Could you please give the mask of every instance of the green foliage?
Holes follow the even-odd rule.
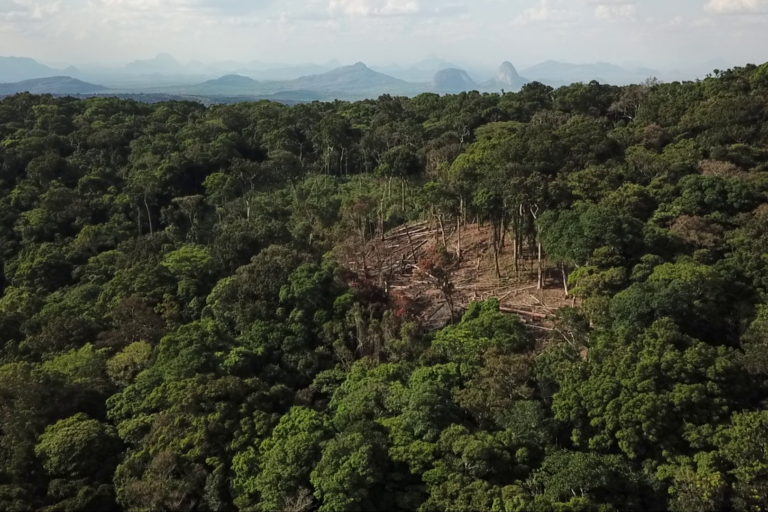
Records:
[[[444,329],[438,333],[432,343],[431,352],[432,356],[460,365],[462,373],[471,374],[478,362],[476,358],[485,351],[496,348],[498,351],[524,353],[532,348],[532,342],[521,323],[516,317],[500,313],[498,301],[490,300],[484,303],[476,303],[472,304],[458,325]]]
[[[490,510],[495,511],[764,510],[768,491],[768,181],[768,66],[727,69],[699,82],[608,86],[594,82],[555,89],[533,82],[517,93],[444,95],[296,105],[291,107],[266,101],[206,107],[192,102],[143,103],[106,97],[79,99],[21,94],[0,101],[0,511],[176,510],[193,512],[243,510]],[[535,326],[509,313],[494,299],[469,305],[454,303],[451,265],[467,267],[465,252],[479,245],[464,236],[473,221],[488,229],[487,254],[501,283],[529,277],[528,264],[541,253],[542,302],[562,276],[574,303]],[[447,234],[440,251],[442,299],[464,314],[437,330],[419,314],[419,302],[394,290],[377,243],[387,231],[415,221],[432,223]]]
[[[573,440],[577,445],[604,453],[619,449],[631,460],[669,460],[694,448],[700,449],[709,446],[712,429],[726,421],[731,410],[736,408],[738,384],[733,352],[723,347],[713,347],[683,335],[670,319],[661,319],[639,334],[600,333],[590,345],[589,361],[575,365],[560,384],[560,390],[554,397],[553,409],[558,419],[574,423]]]
[[[72,417],[58,422],[46,428],[35,448],[35,453],[43,462],[43,466],[50,476],[63,478],[76,479],[103,473],[109,474],[109,464],[115,465],[115,456],[120,448],[116,430],[112,427],[91,419],[86,415],[81,413]]]
[[[260,496],[259,507],[263,510],[282,510],[289,500],[298,496],[302,489],[310,489],[310,474],[314,466],[321,460],[322,446],[329,436],[328,418],[306,408],[296,407],[283,416],[270,437],[263,442],[259,450],[260,456],[259,472],[254,479],[254,487]],[[329,490],[319,490],[320,495]]]
[[[118,386],[123,387],[129,385],[138,374],[149,366],[152,354],[152,347],[146,342],[142,341],[131,344],[122,351],[107,361],[107,372],[112,381]]]
[[[531,478],[531,484],[539,487],[547,498],[555,503],[565,501],[576,495],[594,502],[606,502],[614,504],[621,510],[635,510],[643,508],[643,500],[653,501],[648,489],[641,489],[642,476],[638,474],[629,462],[621,456],[592,453],[557,451],[547,457],[539,470],[535,472]]]
[[[323,449],[322,457],[311,476],[311,482],[315,490],[315,495],[322,505],[319,509],[323,512],[354,510],[392,510],[392,497],[382,485],[390,468],[387,453],[387,438],[375,429],[369,430],[373,425],[360,424],[353,430],[347,431],[338,438],[330,440]]]

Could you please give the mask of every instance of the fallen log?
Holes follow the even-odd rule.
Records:
[[[423,228],[416,231],[410,232],[406,231],[386,237],[384,240],[385,242],[399,239],[405,237],[412,236],[410,237],[417,236],[423,236],[430,233],[429,229]]]
[[[514,291],[510,291],[501,297],[497,299],[499,303],[501,303],[513,293],[514,293]]]
[[[500,307],[500,311],[506,313],[510,313],[528,316],[534,318],[543,319],[547,319],[548,317],[547,315],[536,313],[528,312],[520,310],[509,308]]]
[[[401,233],[408,229],[416,229],[426,225],[430,221],[423,221],[418,223],[410,224],[406,224],[397,228],[393,230],[388,233],[390,235]]]

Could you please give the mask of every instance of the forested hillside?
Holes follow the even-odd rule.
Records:
[[[207,107],[189,102],[143,103],[104,98],[82,100],[21,94],[0,102],[0,510],[295,511],[454,511],[765,510],[768,506],[768,65],[727,70],[698,83],[646,84],[621,88],[591,83],[553,89],[535,82],[506,95],[466,94],[288,106],[266,102]],[[492,300],[475,303],[452,326],[430,333],[367,261],[355,272],[342,257],[416,220],[457,229],[477,222],[492,232],[489,246],[537,264],[539,251],[547,267],[567,276],[575,306],[555,313],[553,330],[534,332]],[[438,279],[461,257],[461,246],[440,247],[426,271]]]

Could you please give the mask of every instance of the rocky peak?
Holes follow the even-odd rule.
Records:
[[[520,81],[521,78],[514,66],[509,62],[504,62],[500,67],[497,73],[495,78],[497,82],[508,85],[513,86],[517,85]]]

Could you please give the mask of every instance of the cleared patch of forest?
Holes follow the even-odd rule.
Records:
[[[389,232],[365,245],[363,251],[355,247],[356,239],[352,238],[339,247],[339,259],[357,274],[373,281],[387,292],[394,303],[416,317],[428,330],[436,330],[458,319],[473,302],[495,299],[500,303],[501,311],[519,316],[521,321],[533,329],[550,330],[557,311],[564,306],[576,307],[577,299],[568,295],[561,268],[541,260],[542,276],[539,284],[539,263],[535,244],[514,246],[516,242],[511,235],[500,242],[498,252],[494,252],[493,227],[474,224],[444,226],[437,219],[406,224]]]
[[[142,102],[104,97],[82,99],[22,94],[0,99],[0,511],[140,510],[201,512],[294,510],[343,511],[754,511],[768,508],[768,65],[723,70],[700,82],[611,87],[594,82],[553,89],[537,82],[515,94],[436,94],[290,106],[268,101],[207,106],[191,101]]]

